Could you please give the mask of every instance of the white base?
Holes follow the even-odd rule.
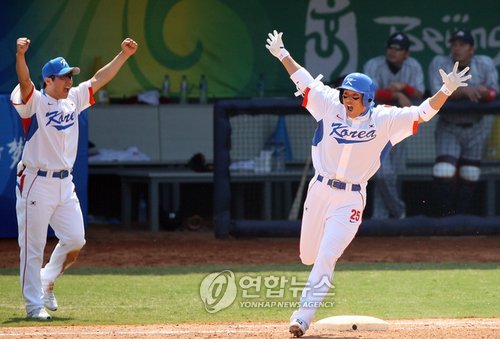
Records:
[[[383,320],[374,317],[364,316],[347,315],[345,316],[335,316],[322,319],[316,322],[314,326],[315,329],[338,330],[338,331],[357,330],[387,330],[390,324]]]

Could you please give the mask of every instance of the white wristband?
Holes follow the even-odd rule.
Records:
[[[449,96],[454,92],[452,91],[451,91],[444,83],[440,89],[440,91],[444,93],[445,95]]]
[[[419,105],[419,117],[423,120],[427,122],[428,121],[437,114],[439,110],[434,109],[430,104],[429,99],[427,99]]]
[[[290,55],[288,51],[284,48],[282,48],[281,47],[280,52],[277,57],[281,61],[286,57]]]

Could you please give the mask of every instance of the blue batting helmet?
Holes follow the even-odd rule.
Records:
[[[341,103],[343,103],[342,95],[344,90],[349,90],[357,92],[363,95],[363,106],[368,108],[373,101],[375,96],[375,87],[371,78],[366,75],[362,73],[349,73],[344,79],[341,86],[338,88],[340,92],[339,97]]]

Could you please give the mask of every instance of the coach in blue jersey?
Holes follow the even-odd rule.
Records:
[[[435,132],[436,148],[436,157],[433,172],[436,181],[435,188],[436,201],[442,205],[439,214],[443,216],[456,213],[463,214],[469,213],[474,190],[480,177],[480,166],[484,145],[490,131],[490,127],[481,112],[472,112],[474,113],[450,114],[440,115]],[[495,100],[499,88],[497,70],[492,59],[485,55],[476,55],[474,38],[468,30],[458,30],[449,38],[451,54],[435,56],[428,69],[431,92],[439,89],[441,85],[441,80],[437,73],[438,69],[449,69],[454,63],[458,62],[460,71],[469,66],[472,77],[468,87],[460,88],[450,96],[450,100],[465,100],[479,103]]]

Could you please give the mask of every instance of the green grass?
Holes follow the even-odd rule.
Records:
[[[245,277],[265,279],[273,276],[280,279],[296,277],[299,282],[306,282],[310,268],[302,265],[234,265],[230,266],[187,266],[183,267],[95,269],[71,269],[57,282],[56,291],[60,308],[57,312],[52,312],[54,318],[51,324],[141,324],[195,322],[286,321],[294,309],[293,307],[242,307],[240,302],[255,301],[298,301],[292,295],[289,282],[285,284],[286,297],[265,297],[269,289],[262,284],[260,294],[255,289],[247,291],[259,297],[255,299],[242,298],[243,289],[238,286],[236,300],[230,307],[212,314],[206,311],[200,297],[199,290],[201,282],[207,274],[229,269],[235,273],[237,285]],[[348,314],[367,315],[388,319],[443,317],[500,317],[500,265],[495,263],[483,264],[337,264],[334,281],[335,285],[335,295],[326,299],[334,306],[319,308],[316,319],[334,315],[344,315]],[[24,306],[20,292],[18,272],[12,269],[1,269],[0,274],[0,326],[25,326],[35,324],[24,319]]]

